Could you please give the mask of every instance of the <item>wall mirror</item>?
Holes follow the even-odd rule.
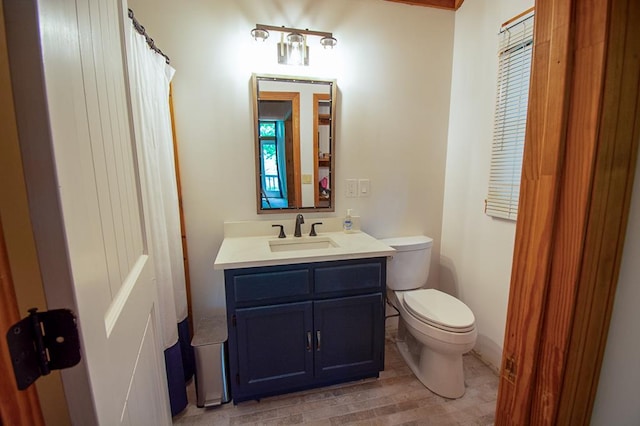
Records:
[[[256,159],[256,196],[258,213],[298,212],[311,211],[334,211],[335,132],[336,80],[253,74],[252,79],[254,106],[255,153]]]

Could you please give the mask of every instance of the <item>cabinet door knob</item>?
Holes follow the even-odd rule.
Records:
[[[306,350],[309,352],[311,352],[312,340],[312,333],[313,332],[309,331],[307,333],[307,341]]]
[[[319,351],[320,351],[321,347],[321,332],[322,331],[318,330],[316,332],[316,337],[317,343],[316,350]]]

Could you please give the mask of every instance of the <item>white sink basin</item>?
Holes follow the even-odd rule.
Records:
[[[269,247],[271,252],[295,251],[306,250],[323,249],[339,247],[330,237],[309,237],[295,238],[291,239],[285,239],[269,240]]]

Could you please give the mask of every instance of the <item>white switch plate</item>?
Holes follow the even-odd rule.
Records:
[[[359,179],[358,184],[358,188],[359,197],[368,197],[370,194],[370,180],[368,179]]]
[[[346,197],[351,198],[359,196],[357,190],[358,192],[357,180],[355,179],[347,179],[346,182]]]

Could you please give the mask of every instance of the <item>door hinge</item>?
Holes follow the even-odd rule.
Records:
[[[502,376],[508,381],[513,384],[515,384],[516,377],[517,371],[517,365],[514,357],[512,356],[506,357],[502,373]]]
[[[237,325],[236,315],[234,313],[231,318],[231,322],[234,327]]]
[[[238,384],[240,384],[240,380],[239,373],[237,373],[236,376],[236,384],[240,385]]]
[[[69,309],[60,309],[41,312],[37,312],[37,307],[29,310],[30,315],[10,327],[6,334],[7,341],[17,385],[19,390],[23,390],[27,388],[41,376],[47,375],[53,370],[68,368],[78,364],[81,358],[79,340],[75,315]]]

